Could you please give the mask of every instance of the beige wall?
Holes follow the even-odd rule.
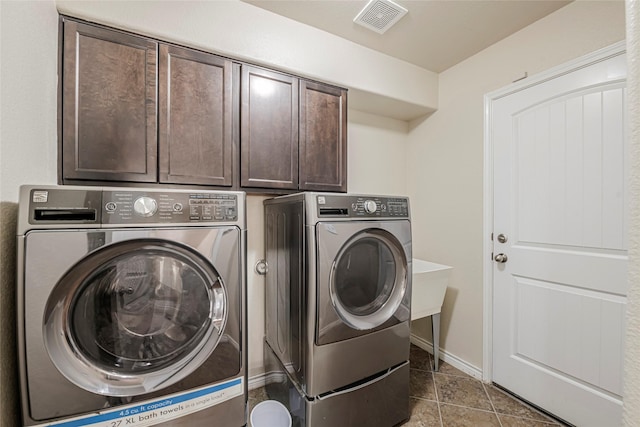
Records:
[[[362,111],[349,110],[348,137],[348,190],[354,193],[375,194],[406,195],[406,143],[408,135],[408,123],[406,122],[361,112]]]
[[[21,183],[56,183],[57,133],[56,105],[57,89],[57,37],[58,25],[56,8],[52,1],[0,2],[1,24],[0,28],[1,58],[0,80],[1,90],[0,165],[0,201],[17,201],[18,196],[17,188]]]
[[[441,344],[447,352],[481,371],[483,366],[483,241],[483,234],[483,95],[506,86],[526,72],[532,75],[621,40],[625,37],[624,1],[604,2],[578,0],[440,74],[439,110],[427,119],[413,122],[408,144],[408,190],[412,201],[414,256],[454,267],[442,313]],[[414,323],[414,333],[429,338],[427,323]]]

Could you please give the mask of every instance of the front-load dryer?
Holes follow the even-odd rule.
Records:
[[[307,192],[265,200],[266,254],[268,269],[266,277],[266,337],[265,356],[268,371],[281,369],[295,386],[290,393],[269,393],[272,398],[282,395],[299,423],[306,426],[358,425],[379,426],[394,425],[408,418],[411,276],[411,234],[409,200],[405,197]],[[290,401],[294,388],[302,398],[297,402]],[[266,390],[276,390],[268,385]]]
[[[88,187],[22,186],[20,196],[17,244],[18,248],[17,319],[21,399],[23,425],[72,426],[245,426],[247,414],[245,264],[246,242],[245,196],[243,192]]]

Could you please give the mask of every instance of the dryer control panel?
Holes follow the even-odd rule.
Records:
[[[318,194],[315,200],[317,207],[317,214],[319,218],[405,218],[409,218],[409,200],[405,197],[377,196],[361,195],[342,195]]]

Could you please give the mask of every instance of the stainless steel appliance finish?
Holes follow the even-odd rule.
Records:
[[[351,387],[363,388],[362,379],[370,381],[366,387],[373,388],[389,370],[403,365],[409,358],[411,282],[411,234],[408,199],[403,197],[316,193],[302,193],[265,200],[267,274],[266,279],[266,353],[272,350],[291,380],[309,402],[324,398],[338,390],[346,396]],[[403,403],[399,412],[408,417],[408,370],[394,370],[394,388],[380,388],[399,395]],[[331,425],[315,420],[313,426]],[[385,393],[375,394],[380,400]]]
[[[245,197],[243,192],[87,187],[23,186],[20,195],[18,234],[18,344],[23,425],[116,425],[120,424],[182,426],[244,426],[246,422],[246,242]]]
[[[409,368],[409,361],[388,369],[370,378],[366,378],[344,389],[314,398],[310,398],[300,389],[299,385],[289,374],[268,344],[265,343],[265,367],[271,379],[266,387],[270,398],[281,402],[291,411],[293,427],[378,426],[389,427],[399,425],[409,418],[408,408],[409,402],[408,390]]]

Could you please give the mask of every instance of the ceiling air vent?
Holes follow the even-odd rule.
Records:
[[[380,34],[382,34],[397,22],[407,13],[407,9],[389,0],[371,0],[360,12],[354,19],[354,22]]]

